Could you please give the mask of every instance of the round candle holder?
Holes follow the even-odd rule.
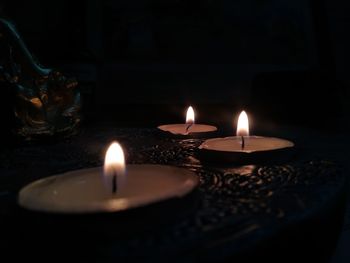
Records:
[[[80,236],[79,239],[89,238],[92,236],[97,236],[105,238],[126,237],[132,235],[138,235],[145,234],[158,228],[162,229],[167,226],[194,216],[198,206],[200,198],[198,190],[194,190],[182,198],[171,198],[132,209],[122,210],[118,212],[107,213],[103,212],[87,213],[57,213],[31,210],[18,206],[12,209],[12,213],[23,220],[21,228],[26,229],[25,231],[32,233],[36,229],[40,229],[40,233],[48,232],[48,238],[55,236],[61,237],[62,233],[76,233]]]
[[[106,189],[101,175],[102,171],[101,167],[71,171],[63,174],[47,177],[36,181],[22,188],[18,195],[19,213],[26,216],[31,223],[39,222],[41,228],[49,227],[57,223],[75,231],[82,230],[87,227],[95,225],[91,232],[97,231],[106,235],[121,235],[133,232],[141,232],[157,225],[163,225],[186,216],[193,211],[197,201],[197,194],[195,190],[198,184],[198,176],[187,169],[163,165],[128,165],[127,178],[124,187],[114,194]],[[113,229],[109,227],[111,223],[118,224],[117,228]],[[160,212],[165,216],[159,217]]]
[[[158,126],[158,129],[163,132],[167,133],[167,135],[170,135],[179,138],[195,138],[208,137],[208,135],[212,134],[212,133],[217,131],[217,128],[215,126],[204,124],[199,124],[195,123],[195,114],[193,109],[191,105],[187,110],[186,117],[186,121],[185,123],[177,124],[170,124]]]
[[[50,213],[77,214],[102,213],[110,213],[133,209],[169,199],[181,198],[193,191],[198,184],[198,179],[196,175],[190,171],[186,169],[163,165],[128,165],[126,184],[115,193],[106,188],[102,179],[102,167],[72,171],[64,174],[44,178],[34,182],[22,188],[19,193],[18,202],[20,206],[26,209]]]
[[[232,137],[218,138],[209,139],[203,142],[198,148],[198,156],[203,162],[223,164],[235,164],[239,165],[246,164],[250,164],[277,163],[286,161],[292,157],[295,152],[295,148],[294,143],[283,139],[270,137],[250,136],[246,139],[246,144],[245,148],[242,148],[241,143],[241,138],[237,135]],[[259,145],[260,141],[264,141],[264,144]],[[259,146],[255,146],[256,143]]]
[[[213,137],[217,133],[217,129],[215,126],[203,124],[193,124],[187,131],[188,124],[169,124],[165,125],[162,125],[157,127],[161,132],[161,133],[165,134],[174,138],[184,139],[191,138],[204,138]]]

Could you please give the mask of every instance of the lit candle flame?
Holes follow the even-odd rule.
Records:
[[[190,106],[187,111],[186,118],[186,124],[193,124],[195,121],[194,111],[192,107],[193,106]]]
[[[107,151],[105,156],[104,167],[104,179],[106,186],[112,193],[116,193],[118,189],[119,189],[124,185],[125,177],[125,159],[123,150],[121,146],[117,142],[113,142],[109,147]]]
[[[249,124],[248,117],[245,111],[242,111],[240,115],[239,115],[236,134],[238,136],[249,136]]]

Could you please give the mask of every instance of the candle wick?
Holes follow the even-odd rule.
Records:
[[[189,130],[194,123],[192,121],[186,128],[186,134],[190,133],[189,132]]]
[[[113,175],[112,182],[112,192],[114,195],[117,191],[117,176],[116,171]]]
[[[241,136],[241,141],[242,139],[241,147],[243,151],[245,147],[245,141],[244,136]]]

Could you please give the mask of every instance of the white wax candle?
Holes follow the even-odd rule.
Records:
[[[231,136],[233,137],[217,138],[207,140],[201,144],[199,148],[202,149],[215,151],[234,152],[249,153],[263,151],[268,151],[275,150],[292,147],[295,145],[290,141],[278,138],[271,137],[249,136],[244,136],[244,148],[242,148],[242,136]]]
[[[206,161],[218,163],[241,164],[248,164],[271,162],[277,162],[281,160],[285,160],[290,157],[291,149],[294,149],[294,144],[287,140],[272,137],[244,136],[244,147],[242,147],[242,136],[233,136],[231,137],[209,139],[202,143],[199,147],[200,158]]]
[[[243,163],[252,162],[250,163],[265,161],[270,161],[287,151],[285,150],[294,147],[294,143],[283,139],[271,137],[249,136],[249,121],[248,116],[245,111],[242,111],[238,119],[237,130],[236,132],[237,136],[234,136],[222,138],[215,138],[204,141],[199,147],[202,158],[212,161],[219,162],[230,162]]]
[[[168,199],[176,198],[180,198],[190,193],[198,184],[198,177],[192,172],[185,169],[175,167],[159,165],[128,165],[126,168],[126,175],[124,185],[114,193],[106,187],[102,178],[102,167],[74,171],[42,179],[32,183],[22,189],[19,194],[18,204],[27,209],[38,211],[60,213],[76,213],[115,212],[147,205]]]
[[[195,124],[195,114],[193,108],[190,106],[187,111],[186,116],[186,123],[180,124],[171,124],[158,126],[158,129],[163,130],[161,131],[169,132],[175,135],[181,135],[185,136],[193,134],[193,135],[197,135],[210,132],[214,132],[218,129],[214,126],[203,124]]]
[[[189,127],[189,124],[171,124],[167,125],[162,125],[158,127],[160,130],[164,131],[169,132],[175,135],[187,135],[205,133],[209,132],[213,132],[217,130],[218,129],[214,126],[202,124],[194,124]]]

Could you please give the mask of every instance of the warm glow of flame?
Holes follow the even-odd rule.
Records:
[[[237,129],[236,135],[239,136],[249,136],[249,124],[248,117],[245,111],[242,111],[240,115],[239,116],[238,120]]]
[[[194,123],[195,121],[194,111],[192,107],[193,106],[190,106],[187,111],[186,118],[186,123],[189,124]]]
[[[117,176],[117,180],[118,188],[123,184],[125,173],[125,159],[123,150],[121,146],[117,142],[113,142],[109,147],[107,151],[105,156],[104,167],[104,176],[105,182],[107,187],[110,188],[112,187],[113,176]]]

